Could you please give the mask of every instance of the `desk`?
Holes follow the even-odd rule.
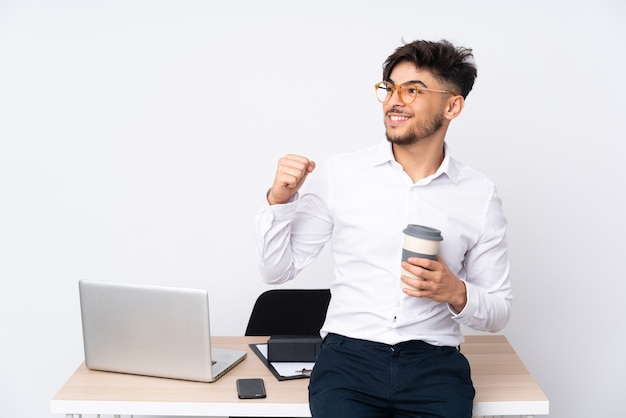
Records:
[[[51,401],[51,413],[65,414],[67,418],[82,414],[207,416],[310,417],[308,402],[308,379],[278,381],[249,348],[248,344],[267,342],[267,337],[212,337],[214,347],[247,350],[248,354],[246,359],[214,383],[203,383],[94,371],[87,369],[83,362]],[[461,349],[470,362],[476,394],[474,405],[474,416],[491,416],[510,415],[521,416],[548,415],[550,403],[504,336],[468,336]],[[237,378],[262,377],[266,383],[267,398],[255,400],[239,400],[234,386]]]

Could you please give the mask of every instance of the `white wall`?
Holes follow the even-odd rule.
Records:
[[[510,244],[515,292],[514,317],[504,332],[549,397],[553,418],[624,416],[622,397],[626,389],[626,364],[619,341],[623,341],[625,202],[623,164],[626,131],[623,126],[626,62],[626,7],[623,1],[407,1],[120,1],[0,0],[0,373],[0,417],[49,417],[49,400],[83,358],[76,282],[82,278],[205,287],[211,290],[214,334],[242,335],[253,300],[264,288],[256,269],[252,232],[253,217],[272,178],[277,157],[291,151],[317,158],[382,140],[382,119],[372,86],[380,78],[382,61],[404,40],[445,38],[474,48],[480,73],[463,115],[453,123],[448,142],[457,157],[491,176],[498,183],[510,224]],[[330,280],[330,257],[326,254],[289,287],[325,287]]]

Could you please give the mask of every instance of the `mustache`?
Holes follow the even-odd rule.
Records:
[[[399,107],[395,106],[394,106],[385,113],[386,117],[387,116],[391,113],[396,114],[400,114],[405,115],[412,116],[412,113],[406,111]]]

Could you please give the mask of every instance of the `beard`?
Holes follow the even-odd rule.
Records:
[[[443,127],[444,119],[443,114],[439,114],[428,120],[424,120],[412,126],[403,134],[395,134],[391,133],[390,129],[386,128],[386,137],[389,142],[396,145],[404,146],[411,145],[431,136]]]

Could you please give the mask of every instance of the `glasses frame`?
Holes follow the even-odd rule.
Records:
[[[396,85],[390,82],[382,81],[375,84],[375,91],[377,100],[381,103],[385,103],[389,101],[393,95],[393,93],[397,91],[399,97],[401,102],[406,105],[412,104],[417,98],[417,93],[412,101],[405,101],[401,93],[401,89],[407,86],[413,86],[417,90],[418,94],[420,90],[436,92],[440,93],[449,94],[456,96],[457,95],[454,91],[446,90],[433,89],[421,86],[415,83],[409,82]],[[388,93],[387,97],[382,101],[378,96],[378,92],[381,86],[382,85],[386,85],[387,88],[391,88],[391,93]]]

